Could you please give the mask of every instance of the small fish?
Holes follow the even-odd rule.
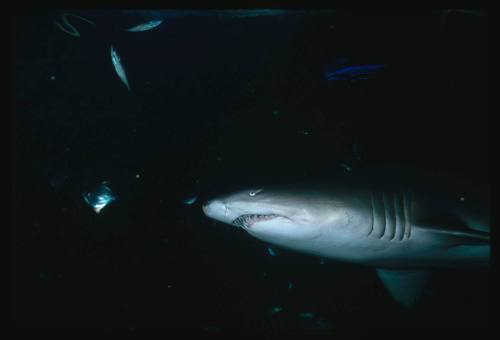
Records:
[[[299,317],[303,319],[313,319],[315,317],[314,313],[308,312],[302,312],[304,313],[299,313]]]
[[[56,26],[64,32],[73,36],[78,37],[80,36],[80,32],[72,25],[69,23],[67,17],[70,16],[80,19],[90,24],[95,25],[95,23],[87,19],[77,15],[69,13],[63,13],[61,16],[63,24],[60,24],[58,21],[54,22]]]
[[[113,65],[117,74],[122,81],[127,87],[130,92],[132,90],[131,89],[129,85],[125,71],[121,63],[120,58],[113,46],[111,46],[111,56]]]
[[[312,133],[310,131],[306,130],[300,130],[296,132],[305,136],[310,136]]]
[[[98,185],[93,187],[91,190],[83,192],[82,195],[86,203],[93,207],[93,208],[96,213],[100,213],[103,208],[116,199],[116,197],[113,193],[108,185],[108,182],[104,181]]]
[[[191,205],[195,203],[197,199],[197,196],[191,196],[189,197],[184,200],[184,204],[189,205]]]
[[[370,64],[366,65],[350,65],[342,67],[338,67],[327,65],[325,73],[325,79],[330,81],[349,80],[367,80],[369,75],[373,75],[385,67],[385,64]]]
[[[273,249],[269,247],[268,250],[267,248],[269,254],[272,256],[276,256],[278,255],[276,251]]]
[[[141,32],[145,31],[150,30],[160,25],[163,21],[164,20],[153,20],[142,24],[140,24],[131,28],[127,29],[128,32]]]
[[[283,311],[283,307],[277,306],[275,306],[271,308],[271,314],[274,315]]]
[[[352,166],[348,165],[350,164],[344,163],[339,164],[347,171],[350,172],[352,170]]]

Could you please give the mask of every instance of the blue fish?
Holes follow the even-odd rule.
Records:
[[[368,79],[368,76],[372,75],[385,68],[385,64],[368,64],[366,65],[351,65],[338,67],[338,66],[327,65],[325,72],[325,79],[334,81],[345,80],[351,80],[355,79],[364,80]]]

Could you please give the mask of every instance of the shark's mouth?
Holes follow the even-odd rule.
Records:
[[[273,214],[266,215],[248,214],[244,214],[246,215],[241,215],[232,222],[232,224],[242,228],[249,228],[254,224],[258,222],[270,220],[281,216]]]

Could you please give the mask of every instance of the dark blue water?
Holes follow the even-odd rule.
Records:
[[[53,23],[61,20],[62,11],[16,12],[10,23],[12,106],[10,137],[11,145],[11,312],[16,330],[35,333],[143,334],[148,333],[167,335],[173,331],[286,333],[300,331],[338,334],[394,328],[428,332],[430,328],[440,328],[446,332],[482,331],[490,325],[488,270],[446,270],[435,273],[418,307],[404,311],[390,297],[372,270],[285,251],[271,257],[268,246],[238,230],[209,220],[201,211],[201,202],[213,196],[247,186],[288,183],[363,167],[390,164],[429,169],[488,184],[489,163],[488,58],[488,17],[482,12],[444,11],[405,13],[310,12],[213,15],[202,11],[184,15],[161,12],[72,12],[96,23],[92,25],[71,17],[67,20],[79,30],[79,38],[65,33]],[[81,193],[106,180],[117,198],[97,214],[84,200]],[[379,70],[338,80],[325,78],[325,66],[386,65]],[[111,63],[110,44],[119,51],[131,88],[130,93],[119,79]],[[132,33],[123,30],[152,18],[166,20],[154,30]],[[194,194],[198,200],[189,206],[183,202]]]

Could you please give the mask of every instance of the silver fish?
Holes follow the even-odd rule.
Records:
[[[132,90],[131,89],[129,85],[125,71],[120,61],[120,58],[115,49],[111,45],[111,56],[113,65],[119,77],[122,81],[127,87],[130,92]]]
[[[93,207],[93,208],[96,213],[100,213],[103,208],[116,199],[116,197],[108,185],[108,182],[104,181],[103,182],[87,191],[81,193],[86,203]]]
[[[153,20],[142,24],[140,24],[131,28],[127,29],[127,31],[132,32],[140,32],[150,30],[160,25],[163,21],[164,20]]]

